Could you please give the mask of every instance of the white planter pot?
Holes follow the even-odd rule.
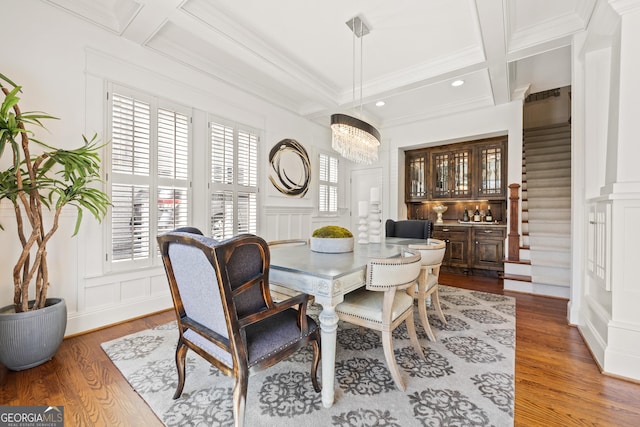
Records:
[[[327,253],[341,253],[352,252],[354,247],[354,237],[342,238],[325,238],[311,237],[310,243],[310,247],[312,251],[316,252]]]

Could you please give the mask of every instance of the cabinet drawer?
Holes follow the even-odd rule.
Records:
[[[473,239],[476,240],[490,239],[493,240],[502,240],[506,238],[506,231],[504,228],[494,227],[486,227],[482,228],[473,228]]]
[[[435,226],[433,232],[433,237],[437,239],[441,239],[454,238],[458,239],[461,238],[468,238],[468,228],[462,227],[457,227]],[[441,237],[435,237],[437,236],[443,236]]]

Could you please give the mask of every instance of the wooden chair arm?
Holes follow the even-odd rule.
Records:
[[[238,320],[240,327],[243,328],[247,326],[260,321],[297,305],[299,306],[299,312],[304,312],[305,316],[306,316],[306,305],[309,298],[308,294],[301,293],[288,299],[278,303],[274,303],[273,306],[259,312],[253,313]],[[305,324],[306,322],[306,317],[305,318]]]

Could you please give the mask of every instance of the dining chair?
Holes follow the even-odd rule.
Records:
[[[431,238],[432,226],[432,220],[397,220],[388,219],[385,223],[385,233],[386,237],[399,237],[403,238],[426,239]]]
[[[428,321],[427,310],[428,300],[430,297],[430,303],[436,310],[442,322],[446,324],[447,322],[441,307],[439,297],[439,274],[446,248],[446,242],[436,239],[428,239],[426,244],[409,244],[408,248],[418,251],[421,256],[421,269],[417,289],[412,293],[408,290],[408,294],[413,296],[417,301],[419,315],[424,329],[431,341],[437,341]]]
[[[185,363],[187,351],[191,349],[226,375],[234,377],[233,398],[233,413],[236,426],[243,426],[248,378],[253,373],[267,368],[286,358],[308,344],[312,345],[311,379],[316,393],[321,390],[317,377],[320,354],[320,330],[315,321],[306,314],[308,295],[301,294],[280,303],[273,302],[269,290],[269,246],[258,236],[242,234],[220,242],[198,234],[182,232],[171,232],[157,237],[170,288],[178,324],[179,336],[175,356],[179,382],[173,399],[181,396],[185,383]]]
[[[277,301],[281,301],[283,300],[299,294],[299,292],[283,286],[273,283],[270,284],[270,289],[272,297]],[[270,248],[276,246],[309,246],[309,239],[285,239],[283,240],[279,240],[269,241],[268,244]],[[313,296],[309,296],[309,300],[312,304],[313,300]]]
[[[406,387],[396,363],[393,349],[392,332],[405,321],[408,334],[415,350],[421,359],[425,359],[415,329],[413,313],[413,297],[406,293],[397,291],[407,290],[414,291],[415,284],[421,270],[420,255],[417,251],[409,249],[403,249],[403,256],[392,258],[375,258],[368,261],[366,271],[365,287],[344,295],[344,301],[336,306],[335,310],[340,320],[381,332],[383,349],[388,368],[397,387],[404,391]]]

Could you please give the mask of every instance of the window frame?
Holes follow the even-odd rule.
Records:
[[[260,222],[259,208],[260,202],[260,146],[262,138],[262,131],[256,128],[220,117],[213,114],[207,114],[207,173],[208,181],[207,185],[208,193],[207,215],[208,225],[207,233],[215,239],[225,239],[241,233],[258,233]],[[232,165],[233,178],[232,183],[214,182],[212,177],[213,151],[212,124],[232,129],[233,135],[233,161]],[[249,176],[249,185],[239,184],[240,172],[239,159],[240,133],[246,133],[255,138],[255,149],[253,153],[255,169],[252,173],[256,184],[251,186],[252,180]],[[230,230],[227,223],[222,225],[223,235],[214,229],[214,219],[215,213],[213,208],[214,196],[221,193],[231,194],[231,211],[233,216]],[[247,229],[239,229],[240,208],[239,195],[244,193],[253,195],[254,210],[253,219],[250,211],[248,216],[249,220]],[[225,205],[224,210],[229,209]],[[227,217],[223,215],[223,221]]]
[[[147,230],[149,238],[147,255],[139,259],[114,260],[113,225],[113,207],[109,210],[105,223],[105,271],[117,272],[152,267],[158,267],[162,265],[156,242],[157,235],[161,233],[159,224],[160,210],[157,202],[153,205],[152,200],[159,200],[160,187],[186,189],[186,201],[187,205],[186,224],[191,223],[194,214],[192,190],[194,137],[193,122],[193,110],[185,105],[116,83],[108,82],[106,86],[106,134],[109,141],[113,141],[113,102],[115,93],[145,103],[149,105],[149,171],[147,176],[131,175],[114,171],[113,151],[110,145],[105,146],[105,177],[107,193],[112,197],[114,185],[139,185],[148,187],[149,219],[149,225]],[[187,170],[186,179],[172,177],[160,177],[158,155],[160,146],[158,114],[161,109],[180,114],[186,116],[187,134],[187,157],[186,166]]]

